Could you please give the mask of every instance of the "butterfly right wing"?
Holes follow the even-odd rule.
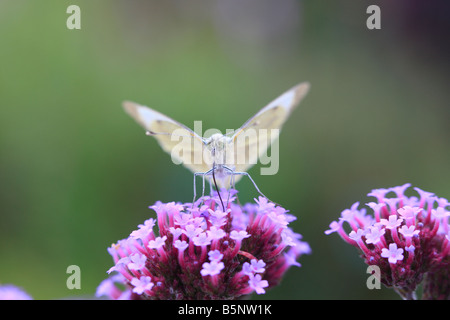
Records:
[[[278,136],[283,125],[295,108],[305,96],[309,90],[310,85],[307,81],[299,84],[287,91],[263,108],[246,122],[232,135],[232,144],[233,152],[229,153],[233,156],[228,161],[234,163],[235,171],[246,171],[256,163],[261,156]],[[241,177],[237,176],[236,181]]]
[[[145,106],[140,105],[133,102],[125,101],[123,104],[125,111],[138,123],[146,130],[148,135],[153,135],[164,151],[171,154],[172,160],[177,164],[181,163],[193,172],[207,172],[212,167],[208,164],[211,163],[206,157],[210,156],[208,150],[205,152],[205,147],[203,139],[193,131],[180,123],[159,112]]]

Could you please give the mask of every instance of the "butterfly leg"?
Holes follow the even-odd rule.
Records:
[[[236,193],[236,200],[238,205],[241,206],[242,206],[239,199],[238,193]],[[233,174],[233,180],[232,187],[235,191],[236,189],[234,176]]]
[[[251,177],[247,172],[240,172],[232,171],[231,175],[244,175],[248,177],[253,184],[258,193],[265,198],[277,205],[279,205],[276,202],[272,201],[262,193],[254,181]]]
[[[235,180],[234,175],[235,177],[235,171],[231,168],[227,166],[223,166],[223,167],[231,176],[230,182],[228,190],[229,192],[228,191],[227,207],[230,199],[230,189],[233,189],[237,191],[236,188],[235,184]],[[238,205],[242,205],[241,204],[239,200],[238,194],[236,194],[236,198]]]
[[[193,209],[194,205],[196,198],[196,179],[197,175],[202,174],[200,173],[196,172],[194,173],[193,186],[193,192],[194,194],[192,203],[192,207]]]
[[[211,169],[206,172],[195,172],[194,175],[194,187],[193,185],[194,192],[194,196],[192,204],[193,207],[196,199],[196,190],[197,192],[196,185],[196,180],[197,176],[202,176],[202,203],[200,204],[203,204],[203,202],[205,191],[205,182],[206,176],[211,174],[212,170],[213,169]]]
[[[235,173],[234,169],[231,168],[227,166],[223,165],[222,168],[228,172],[231,176],[230,182],[227,192],[228,190],[227,203],[227,207],[228,207],[230,199],[230,194],[231,194],[230,190],[232,189],[236,190],[235,185],[235,179],[234,177]],[[238,204],[240,204],[237,194],[236,197]]]
[[[205,173],[203,172],[195,172],[194,174],[194,178],[193,187],[194,195],[192,203],[192,206],[193,208],[196,200],[196,190],[197,192],[196,185],[196,180],[197,176],[203,176],[203,190],[202,194],[203,196],[205,185],[204,179]]]
[[[204,198],[205,190],[205,178],[207,173],[203,173],[202,178],[202,199],[205,199]],[[203,203],[203,201],[204,200],[202,200],[202,205]]]
[[[235,189],[235,183],[234,174],[231,174],[230,184],[229,185],[228,191],[227,204],[227,208],[228,206],[230,201],[231,189]]]
[[[208,181],[209,183],[210,191],[210,195],[214,194],[213,193],[213,182],[211,180],[213,179],[209,179]]]

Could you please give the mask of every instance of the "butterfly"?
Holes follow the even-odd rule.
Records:
[[[269,146],[277,139],[281,128],[292,112],[309,91],[310,83],[304,82],[293,87],[271,102],[243,124],[239,129],[230,131],[225,134],[215,133],[207,137],[202,137],[189,128],[165,115],[150,108],[128,101],[123,102],[124,110],[145,129],[147,134],[155,137],[164,151],[170,153],[174,163],[182,164],[194,173],[194,201],[196,196],[196,176],[203,176],[203,194],[205,187],[205,178],[209,177],[210,187],[213,182],[216,188],[228,188],[232,186],[243,176],[247,176],[261,195],[265,197],[247,171],[250,167],[254,165],[261,156],[265,154]]]

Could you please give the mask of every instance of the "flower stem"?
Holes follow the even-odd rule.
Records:
[[[416,294],[414,290],[409,290],[405,288],[394,287],[394,291],[404,300],[417,300],[417,298]]]

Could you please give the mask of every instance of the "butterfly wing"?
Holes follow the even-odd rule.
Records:
[[[207,172],[210,168],[210,160],[203,158],[209,156],[209,152],[203,152],[205,147],[203,139],[197,134],[187,127],[163,114],[145,106],[140,105],[133,102],[127,101],[123,103],[124,110],[147,131],[148,135],[154,136],[164,151],[171,154],[172,160],[177,164],[181,163],[193,172]]]
[[[278,138],[279,131],[291,113],[304,97],[307,93],[310,87],[309,83],[305,82],[292,88],[274,100],[262,109],[241,126],[232,136],[232,151],[229,158],[227,159],[227,163],[235,166],[235,171],[244,172],[254,165],[263,153],[264,154],[275,139]],[[240,176],[236,176],[235,181],[239,180]]]

